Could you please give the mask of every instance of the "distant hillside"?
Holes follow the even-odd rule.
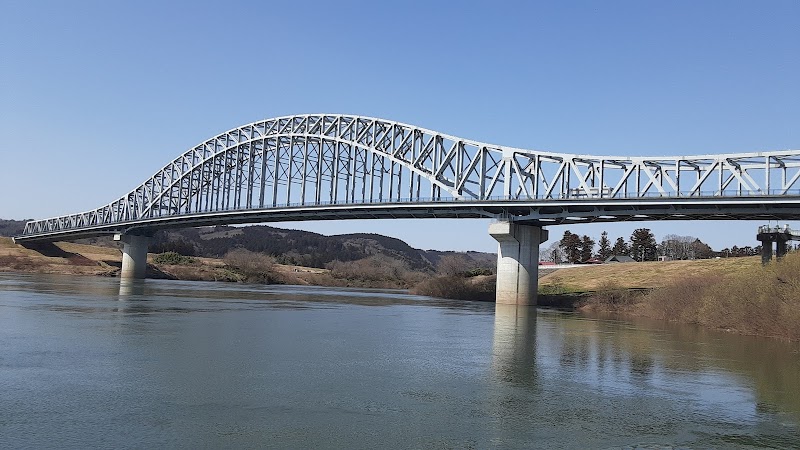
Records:
[[[184,255],[220,258],[232,249],[242,248],[275,256],[279,263],[311,267],[323,268],[332,261],[353,261],[376,255],[382,255],[405,262],[412,271],[432,271],[442,257],[456,252],[416,249],[399,239],[378,234],[360,233],[328,236],[306,231],[281,229],[268,226],[259,225],[243,227],[219,226],[162,231],[157,232],[150,247],[150,252],[155,253],[174,251]],[[474,262],[474,267],[493,269],[496,263],[496,254],[467,251],[466,256]],[[0,220],[0,236],[11,237],[22,233],[26,221]],[[118,247],[118,243],[105,236],[76,241],[80,243],[112,247]]]
[[[9,220],[0,219],[0,236],[11,237],[21,234],[24,230],[24,226],[27,221]]]
[[[217,226],[157,232],[150,250],[155,253],[173,251],[190,256],[221,257],[231,249],[242,248],[275,256],[279,263],[323,268],[332,261],[353,261],[376,255],[381,255],[404,261],[412,270],[431,271],[442,256],[453,253],[431,250],[426,251],[413,248],[402,240],[377,234],[362,233],[328,236],[306,231],[280,229],[268,226],[233,227],[228,226]],[[496,263],[495,254],[475,252],[468,252],[467,256],[475,262],[475,267],[493,268]]]

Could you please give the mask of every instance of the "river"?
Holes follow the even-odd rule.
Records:
[[[800,448],[800,353],[797,345],[667,324],[585,318],[575,313],[498,307],[493,304],[438,300],[389,291],[149,280],[122,284],[117,279],[36,275],[0,274],[0,448],[619,448]]]

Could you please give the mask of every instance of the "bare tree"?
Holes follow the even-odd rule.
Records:
[[[660,245],[659,249],[661,254],[677,260],[686,260],[695,259],[695,249],[693,245],[697,238],[690,236],[679,236],[674,234],[670,234],[665,236]]]
[[[444,256],[440,258],[437,264],[437,273],[443,276],[465,276],[473,267],[472,260],[465,255],[460,253],[452,253]]]
[[[275,259],[267,254],[252,252],[243,248],[237,248],[227,252],[224,257],[225,264],[239,272],[249,281],[270,282],[274,281],[275,275],[274,269]]]
[[[405,280],[412,275],[408,265],[405,261],[378,254],[367,257],[359,260],[346,262],[338,261],[331,262],[327,266],[331,271],[331,275],[336,278],[352,280],[373,281],[378,281]]]
[[[553,242],[547,247],[543,249],[540,249],[540,260],[546,261],[550,261],[554,263],[558,264],[566,260],[564,253],[561,247],[560,241]]]

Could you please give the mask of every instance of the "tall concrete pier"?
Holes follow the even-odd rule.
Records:
[[[120,278],[125,279],[144,279],[146,274],[147,260],[147,251],[150,238],[145,236],[126,234],[115,234],[113,240],[123,242],[122,259],[122,265],[120,274]]]
[[[489,224],[489,233],[498,243],[497,281],[496,288],[496,303],[501,304],[528,305],[536,305],[537,301],[539,245],[548,239],[548,232],[541,227],[518,224],[506,221]]]

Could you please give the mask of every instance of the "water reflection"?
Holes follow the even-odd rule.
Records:
[[[573,315],[548,312],[538,318],[540,330],[537,354],[539,370],[550,376],[572,380],[590,386],[597,391],[629,396],[655,396],[693,405],[709,414],[745,423],[752,421],[762,412],[785,411],[800,419],[800,357],[796,344],[724,333],[692,326],[648,321],[596,320]]]
[[[536,386],[536,332],[537,312],[535,307],[495,304],[495,313],[492,362],[492,371],[494,379],[498,381],[518,383],[530,387]]]
[[[269,441],[284,447],[400,447],[423,448],[638,447],[644,446],[718,448],[741,445],[797,447],[797,421],[790,413],[800,414],[800,352],[788,344],[659,323],[586,318],[575,314],[504,305],[437,300],[393,291],[166,281],[11,275],[0,274],[0,360],[11,401],[0,402],[0,448],[18,448],[22,445],[4,445],[3,436],[40,436],[38,443],[59,438],[44,431],[69,429],[75,411],[84,412],[81,423],[104,424],[81,429],[95,446],[118,447],[108,436],[138,436],[141,446],[258,447]]]
[[[486,303],[437,299],[409,294],[404,290],[342,288],[311,286],[267,285],[255,284],[175,281],[171,280],[122,280],[115,278],[93,277],[79,277],[50,274],[0,274],[0,291],[28,292],[36,301],[24,303],[25,308],[79,313],[83,314],[113,312],[140,314],[166,312],[200,312],[275,309],[289,310],[306,309],[337,309],[351,305],[385,307],[404,305],[425,306],[444,309],[455,314],[487,313],[493,305]]]
[[[145,291],[145,286],[146,280],[119,279],[119,294],[120,300],[124,300],[127,297],[140,296],[144,295]]]
[[[116,278],[97,277],[75,276],[56,274],[0,274],[0,278],[6,279],[0,285],[0,290],[33,292],[37,294],[43,294],[57,298],[68,296],[99,297],[104,298],[117,296],[119,283]]]

